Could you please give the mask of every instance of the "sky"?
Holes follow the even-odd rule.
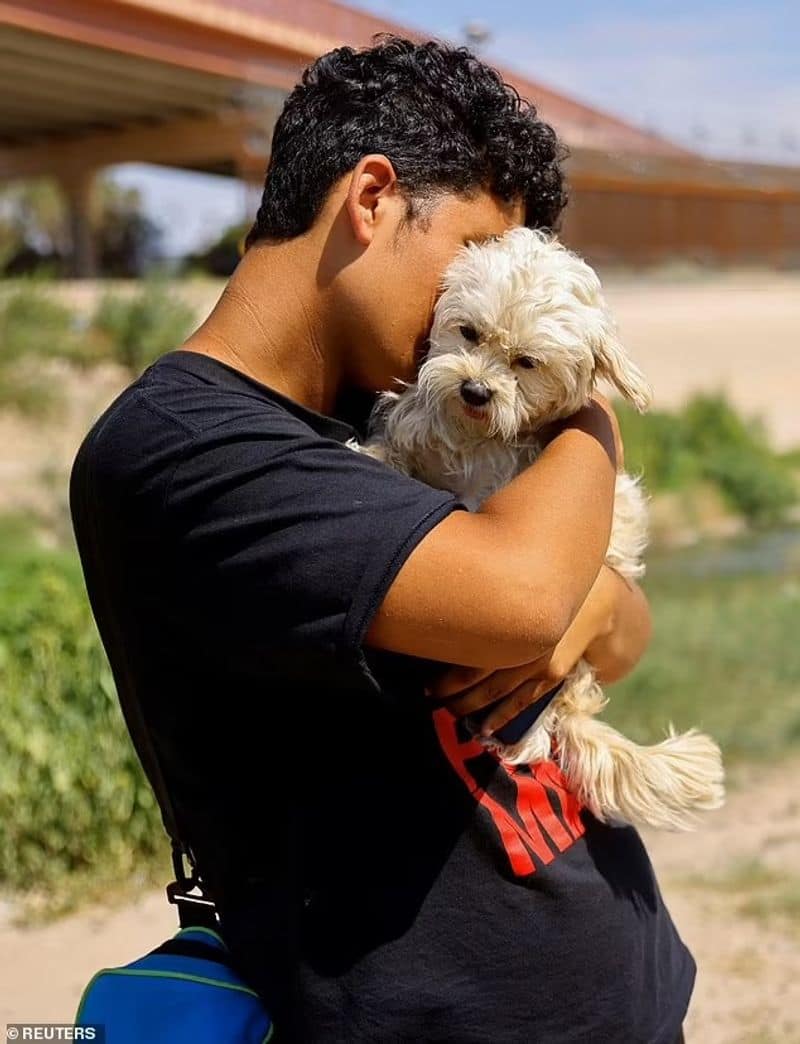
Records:
[[[491,33],[482,55],[569,95],[709,155],[800,166],[800,2],[796,0],[670,0],[562,0],[548,4],[527,0],[356,0],[349,5],[384,15],[393,21],[453,41],[464,42],[463,28],[470,22],[479,22]],[[241,220],[246,209],[243,187],[229,180],[131,165],[115,170],[116,179],[140,188],[149,214],[165,229],[164,252],[175,255],[199,247],[232,221]]]

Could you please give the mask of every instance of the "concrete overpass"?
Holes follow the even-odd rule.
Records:
[[[368,45],[373,34],[388,30],[419,37],[405,28],[325,0],[17,0],[0,0],[0,180],[49,175],[59,179],[69,202],[77,273],[89,273],[94,265],[86,217],[92,177],[100,167],[135,161],[262,180],[274,121],[285,96],[306,64],[319,54],[341,44]],[[663,140],[508,72],[507,79],[526,97],[532,98],[572,146],[677,154],[682,151]]]
[[[87,217],[92,178],[100,168],[129,161],[238,176],[259,184],[263,179],[274,121],[285,96],[312,58],[340,44],[369,45],[373,34],[387,30],[422,39],[422,34],[329,0],[0,0],[0,181],[48,175],[59,179],[69,204],[76,274],[90,274],[94,265]],[[513,72],[502,70],[507,81],[534,104],[573,150],[569,179],[576,198],[595,201],[569,217],[576,230],[588,228],[601,247],[621,222],[603,220],[603,215],[627,206],[632,193],[641,199],[672,193],[670,198],[705,197],[725,189],[727,201],[763,201],[773,191],[786,193],[781,179],[761,178],[757,186],[717,164],[708,163],[660,137],[566,97]],[[657,212],[669,216],[659,197]],[[790,204],[800,203],[795,189]]]

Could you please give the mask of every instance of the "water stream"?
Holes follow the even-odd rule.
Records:
[[[647,554],[647,574],[654,578],[667,574],[683,576],[698,580],[741,575],[753,575],[800,576],[800,525],[788,525],[722,540],[703,540],[690,547],[666,550],[651,549]]]

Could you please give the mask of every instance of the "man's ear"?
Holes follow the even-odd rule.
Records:
[[[628,356],[621,344],[612,320],[606,315],[600,329],[599,336],[594,345],[595,365],[596,374],[611,382],[628,401],[641,413],[645,412],[653,401],[653,389],[642,372]]]
[[[397,176],[391,161],[384,154],[369,154],[361,158],[351,174],[345,205],[356,240],[363,246],[368,246],[372,240],[379,215],[378,210],[396,190]]]

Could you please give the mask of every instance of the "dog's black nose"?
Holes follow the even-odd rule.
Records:
[[[493,393],[491,389],[481,382],[471,380],[467,380],[461,383],[460,391],[462,398],[469,404],[475,406],[485,405],[491,398]]]

